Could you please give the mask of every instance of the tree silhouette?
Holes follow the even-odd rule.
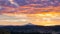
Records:
[[[0,34],[10,34],[9,30],[8,32],[7,30],[8,29],[0,29]]]

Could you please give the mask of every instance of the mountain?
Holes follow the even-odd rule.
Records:
[[[60,32],[60,26],[44,26],[32,25],[28,24],[30,25],[18,26],[0,26],[0,31],[2,28],[2,30],[6,29],[5,30],[13,32],[51,32],[55,31],[56,32]]]

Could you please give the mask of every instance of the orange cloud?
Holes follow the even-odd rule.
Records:
[[[2,15],[9,16],[20,17],[20,15],[23,15],[21,18],[23,17],[24,19],[25,17],[23,16],[26,16],[26,19],[28,19],[28,21],[27,22],[31,22],[33,24],[38,25],[49,26],[56,25],[60,25],[60,19],[58,20],[54,19],[56,20],[52,19],[58,17],[60,18],[60,6],[55,7],[53,6],[44,7],[40,7],[36,8],[35,6],[38,6],[37,4],[35,5],[36,4],[32,4],[30,5],[20,6],[19,8],[7,7],[6,6],[6,10],[3,10],[1,11]],[[22,23],[18,22],[12,23],[14,22],[9,23],[11,22],[2,22],[1,25],[20,25],[25,24],[26,22]],[[47,21],[51,18],[52,21]],[[43,5],[38,5],[41,6]],[[25,15],[25,14],[26,14],[27,15]],[[44,19],[43,20],[43,18],[44,18]],[[7,24],[7,23],[8,23],[9,24]],[[20,19],[20,18],[19,18],[19,19]]]

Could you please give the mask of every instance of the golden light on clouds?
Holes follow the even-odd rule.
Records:
[[[14,7],[12,6],[12,7],[9,5],[7,6],[5,5],[3,6],[1,5],[0,10],[3,7],[6,9],[0,11],[0,25],[24,25],[28,23],[31,23],[36,25],[42,25],[42,26],[54,26],[54,25],[60,25],[60,4],[59,1],[56,0],[56,1],[53,2],[52,1],[47,3],[47,1],[49,1],[49,0],[41,0],[41,4],[39,4],[40,2],[38,0],[32,0],[32,4],[28,4],[29,2],[31,2],[31,0],[25,2],[27,2],[27,5],[23,5],[24,3],[23,4],[21,3],[21,5],[20,4],[18,4],[19,2],[15,3],[14,0],[9,0],[10,3],[16,6],[16,7]],[[34,4],[36,1],[38,1],[39,3]],[[58,6],[52,6],[55,5],[57,3],[57,4],[59,4]],[[51,5],[47,4],[50,3]],[[44,3],[45,1],[46,3]],[[53,3],[56,2],[56,3]],[[52,5],[52,4],[54,4]],[[22,0],[21,1],[22,1]],[[33,2],[34,2],[34,3]],[[20,5],[20,6],[19,5]]]
[[[41,14],[17,14],[15,15],[15,14],[2,14],[6,16],[9,16],[8,18],[7,17],[3,19],[2,21],[0,20],[0,22],[3,22],[1,24],[4,25],[4,22],[5,22],[5,25],[23,25],[23,24],[31,23],[36,25],[42,25],[42,26],[54,26],[54,25],[60,25],[60,14],[59,13],[52,13],[52,12],[51,13],[41,13]],[[4,21],[3,21],[4,20]]]

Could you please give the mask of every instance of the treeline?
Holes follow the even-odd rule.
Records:
[[[14,31],[10,31],[6,29],[0,29],[0,34],[60,34],[60,31],[56,32],[55,31],[49,32],[44,32],[44,30],[42,31],[38,31],[32,32],[34,31],[30,32],[24,32],[25,30],[23,32],[19,31],[13,32]]]

